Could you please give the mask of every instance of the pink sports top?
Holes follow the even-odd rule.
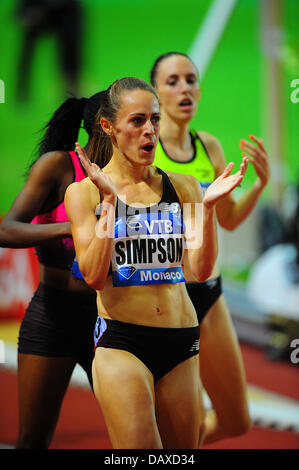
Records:
[[[75,250],[73,241],[71,237],[63,237],[43,244],[35,247],[35,251],[40,263],[46,266],[64,269],[70,269],[72,265],[75,255]],[[68,220],[63,200],[57,207],[50,211],[36,216],[31,222],[35,224],[44,224],[68,222]],[[77,154],[73,151],[69,151],[68,153],[72,161],[73,167],[73,178],[72,182],[78,182],[85,178],[86,176],[79,161]]]

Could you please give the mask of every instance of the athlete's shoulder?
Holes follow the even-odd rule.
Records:
[[[217,173],[218,171],[222,172],[223,167],[225,164],[225,157],[223,149],[219,139],[215,136],[207,132],[203,131],[196,131],[198,135],[202,141],[206,149],[214,167]]]
[[[53,150],[55,151],[50,151],[43,154],[35,161],[34,165],[43,164],[51,164],[55,165],[66,164],[71,162],[69,154],[67,151],[59,150]]]
[[[221,145],[219,139],[215,136],[205,131],[201,131],[197,130],[196,133],[200,138],[206,147],[220,146]]]
[[[75,182],[71,183],[68,187],[66,191],[66,195],[67,193],[69,198],[70,195],[76,196],[74,195],[81,197],[87,197],[89,198],[96,195],[98,191],[96,187],[91,181],[88,177],[87,177],[82,180],[77,182]]]
[[[61,151],[52,151],[43,154],[39,157],[31,165],[29,173],[28,171],[27,182],[29,184],[37,184],[46,186],[53,185],[59,185],[68,178],[71,178],[73,168],[71,160],[67,152]]]
[[[64,201],[68,217],[70,221],[79,220],[83,221],[87,219],[90,214],[94,214],[96,206],[99,204],[100,200],[99,192],[96,187],[91,181],[88,177],[78,182],[75,182],[69,185],[65,193]]]
[[[195,177],[191,175],[183,174],[167,171],[166,173],[168,176],[176,191],[181,202],[186,202],[196,199],[200,196],[201,198],[201,192],[200,185],[198,181]]]

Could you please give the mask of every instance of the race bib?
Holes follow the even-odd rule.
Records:
[[[136,285],[141,285],[185,282],[184,274],[181,266],[184,249],[184,229],[180,206],[177,202],[166,206],[164,210],[147,213],[142,213],[116,218],[115,227],[114,244],[112,258],[112,268],[113,286],[118,287]]]

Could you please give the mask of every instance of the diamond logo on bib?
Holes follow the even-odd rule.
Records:
[[[122,275],[124,278],[128,279],[136,272],[136,268],[135,268],[132,266],[127,266],[129,267],[125,267],[118,269],[118,273]]]

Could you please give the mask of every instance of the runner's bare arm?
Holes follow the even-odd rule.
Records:
[[[62,237],[71,235],[70,226],[68,222],[64,223],[46,224],[31,224],[32,219],[38,214],[43,212],[46,201],[54,199],[53,193],[58,193],[57,189],[61,183],[61,175],[65,168],[65,166],[68,162],[61,152],[50,152],[41,157],[32,168],[25,184],[13,203],[11,208],[3,220],[0,226],[0,246],[11,248],[23,248],[35,246],[47,241]],[[58,194],[55,195],[57,201]],[[52,206],[55,207],[55,201]]]
[[[104,287],[108,272],[111,258],[114,230],[115,211],[116,197],[105,196],[101,203],[102,209],[100,217],[98,221],[95,213],[95,209],[100,199],[98,189],[90,181],[85,180],[79,183],[74,183],[69,186],[65,195],[65,204],[66,210],[70,223],[78,262],[80,270],[87,284],[95,290],[100,290]]]

